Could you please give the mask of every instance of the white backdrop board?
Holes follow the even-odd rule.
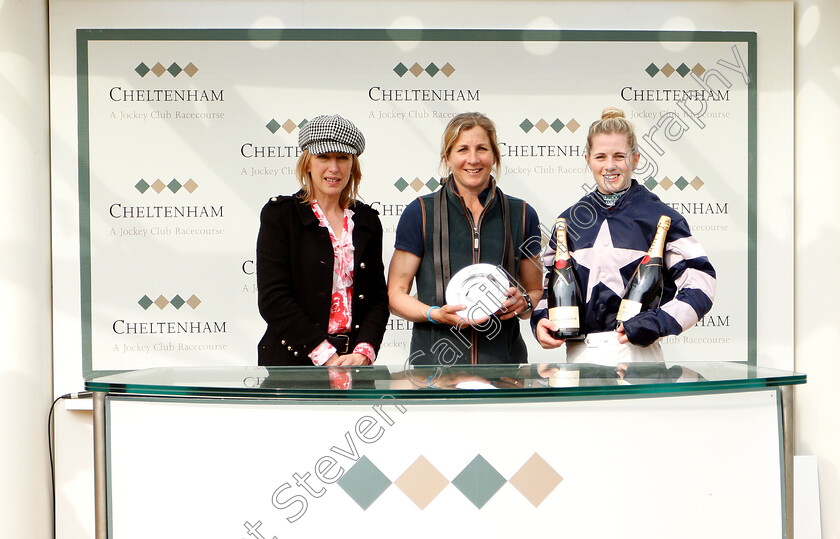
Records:
[[[255,363],[256,344],[265,327],[256,310],[254,248],[260,209],[269,196],[294,192],[297,131],[311,116],[337,112],[353,120],[364,132],[369,145],[363,157],[362,198],[380,211],[385,231],[386,267],[401,210],[413,199],[438,187],[439,138],[448,119],[459,111],[480,110],[496,121],[502,152],[501,186],[507,193],[526,199],[537,209],[544,227],[594,184],[583,160],[586,128],[608,104],[622,107],[637,127],[643,157],[637,178],[688,219],[720,275],[715,307],[700,325],[682,336],[666,339],[666,356],[675,360],[709,359],[755,361],[756,213],[756,34],[751,32],[620,32],[532,30],[82,29],[77,31],[78,187],[82,352],[84,373],[161,366]],[[379,357],[383,363],[404,362],[411,325],[393,316]],[[558,357],[540,350],[525,329],[532,360],[551,361]],[[325,69],[317,58],[341,58]]]

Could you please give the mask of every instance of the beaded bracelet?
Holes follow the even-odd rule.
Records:
[[[439,324],[441,323],[431,318],[431,311],[434,309],[439,309],[442,307],[436,306],[432,306],[427,310],[426,317],[430,323]]]

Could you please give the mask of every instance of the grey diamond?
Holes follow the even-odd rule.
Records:
[[[338,485],[365,511],[392,483],[366,456],[362,456],[351,468],[346,471],[338,481]]]
[[[467,466],[451,483],[480,510],[507,481],[501,474],[497,471],[479,454]]]

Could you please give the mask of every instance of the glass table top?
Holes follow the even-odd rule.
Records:
[[[139,394],[180,397],[312,398],[320,399],[377,398],[387,395],[415,399],[447,399],[546,398],[640,394],[685,393],[750,389],[802,384],[807,381],[804,374],[732,362],[688,362],[679,364],[667,363],[632,363],[616,366],[585,364],[459,365],[404,368],[396,365],[353,367],[258,367],[254,366],[153,368],[101,375],[86,381],[86,390],[116,394]]]

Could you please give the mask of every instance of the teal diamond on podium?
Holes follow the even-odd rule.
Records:
[[[135,69],[136,72],[142,77],[143,77],[151,70],[145,65],[146,64],[141,62]]]
[[[146,295],[144,295],[138,302],[139,305],[145,310],[147,310],[153,303],[153,301]]]
[[[400,77],[402,77],[408,70],[408,68],[401,62],[400,61],[393,69],[394,72]]]
[[[169,67],[167,70],[173,77],[177,77],[177,76],[182,70],[180,66],[178,66],[178,64],[173,62]]]
[[[272,119],[267,125],[266,123],[266,128],[273,134],[277,132],[281,126],[275,119]]]
[[[682,63],[676,70],[679,75],[683,78],[690,72],[690,68],[684,63]]]
[[[170,300],[170,304],[174,306],[176,310],[181,308],[186,302],[179,296],[181,295],[177,295]]]
[[[338,481],[338,485],[365,511],[392,483],[366,456],[362,456],[353,466],[344,473]]]
[[[683,177],[681,175],[675,182],[675,184],[681,191],[685,189],[689,182]]]
[[[650,177],[648,179],[644,181],[644,185],[651,191],[658,185],[658,183],[654,178]]]
[[[173,178],[172,181],[166,186],[174,193],[181,189],[182,185],[177,180]]]
[[[141,194],[148,190],[150,186],[149,185],[145,180],[141,179],[136,185],[135,183],[135,187]]]
[[[485,505],[507,481],[502,475],[479,454],[467,466],[451,483],[480,510]]]

